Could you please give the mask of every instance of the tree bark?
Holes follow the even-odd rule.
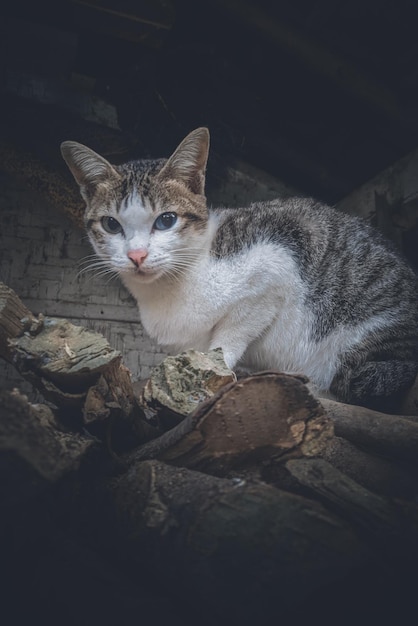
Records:
[[[13,362],[13,356],[12,341],[21,335],[32,327],[32,332],[34,332],[39,323],[37,319],[21,301],[13,290],[3,283],[0,283],[0,356],[9,362]]]
[[[3,506],[10,507],[36,496],[46,488],[62,480],[65,475],[78,471],[82,463],[92,460],[98,449],[93,439],[84,437],[76,433],[65,432],[59,426],[51,410],[46,405],[31,405],[26,397],[16,392],[2,392],[0,394],[0,457],[1,461],[0,484],[0,496]]]
[[[418,417],[391,415],[382,413],[362,407],[350,405],[321,398],[321,403],[327,414],[332,420],[334,424],[335,434],[367,450],[371,450],[377,453],[392,459],[401,464],[408,463],[416,466],[418,462]]]
[[[127,457],[127,464],[141,460],[158,459],[169,463],[224,476],[230,469],[248,467],[271,457],[314,456],[326,447],[328,441],[333,435],[332,423],[325,414],[321,406],[309,392],[304,382],[296,377],[284,374],[262,373],[222,387],[212,398],[200,404],[197,410],[186,418],[177,426],[158,438],[140,447]]]
[[[140,442],[145,441],[156,434],[142,418],[142,412],[135,398],[129,371],[123,364],[121,354],[113,349],[102,335],[72,324],[66,320],[33,315],[23,304],[13,290],[0,283],[0,355],[13,364],[22,376],[41,392],[45,399],[52,403],[71,421],[74,429],[83,424],[90,428],[102,423],[113,423],[114,442],[125,437],[127,431],[132,439],[131,447]]]
[[[364,565],[368,558],[368,550],[343,520],[336,517],[315,501],[276,489],[265,484],[218,478],[183,468],[172,467],[157,461],[133,462],[128,471],[113,483],[111,491],[118,529],[123,529],[119,547],[138,568],[150,563],[162,586],[167,586],[199,611],[204,607],[210,623],[265,623],[282,615],[320,589],[335,583]]]
[[[386,557],[401,556],[411,562],[415,561],[418,555],[418,535],[416,525],[418,508],[404,508],[366,489],[351,479],[322,459],[291,459],[286,464],[286,468],[302,487],[305,494],[318,500],[349,522],[352,528],[357,530],[365,539],[369,545],[374,545],[380,553],[384,553]]]

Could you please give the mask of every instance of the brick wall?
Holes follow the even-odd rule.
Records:
[[[64,317],[76,324],[81,324],[104,334],[112,346],[123,354],[123,361],[133,374],[134,379],[146,378],[152,369],[164,356],[160,348],[156,347],[144,332],[139,321],[136,305],[128,292],[117,279],[100,278],[89,272],[80,273],[82,259],[92,252],[84,233],[73,226],[69,219],[49,204],[44,197],[29,190],[18,180],[0,173],[0,280],[13,288],[25,304],[35,313],[41,312],[49,316]],[[32,396],[30,386],[22,381],[12,367],[0,360],[0,388],[19,386]]]

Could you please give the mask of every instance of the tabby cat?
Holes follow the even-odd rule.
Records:
[[[271,369],[306,375],[320,392],[328,392],[341,401],[388,410],[401,392],[411,385],[418,371],[418,313],[416,276],[391,243],[366,223],[309,198],[297,197],[255,203],[244,208],[208,208],[204,191],[210,132],[200,127],[186,137],[168,160],[138,160],[115,166],[89,148],[68,140],[61,145],[63,156],[79,186],[86,205],[85,218],[87,233],[100,262],[118,274],[137,302],[142,323],[149,336],[173,352],[192,348],[203,352],[221,346],[229,368]]]

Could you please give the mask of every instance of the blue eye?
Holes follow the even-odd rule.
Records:
[[[172,212],[166,212],[168,213],[163,213],[155,220],[154,224],[154,228],[158,230],[166,230],[172,227],[177,221],[177,217],[176,213]]]
[[[105,216],[101,218],[101,222],[103,227],[108,233],[112,234],[116,234],[122,232],[122,227],[120,223],[115,219],[109,216]]]

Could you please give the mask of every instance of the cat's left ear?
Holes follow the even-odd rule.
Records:
[[[205,179],[205,173],[209,150],[209,132],[207,128],[201,127],[191,132],[180,144],[164,166],[159,175],[159,176],[180,181],[191,191],[196,194],[204,195]]]

